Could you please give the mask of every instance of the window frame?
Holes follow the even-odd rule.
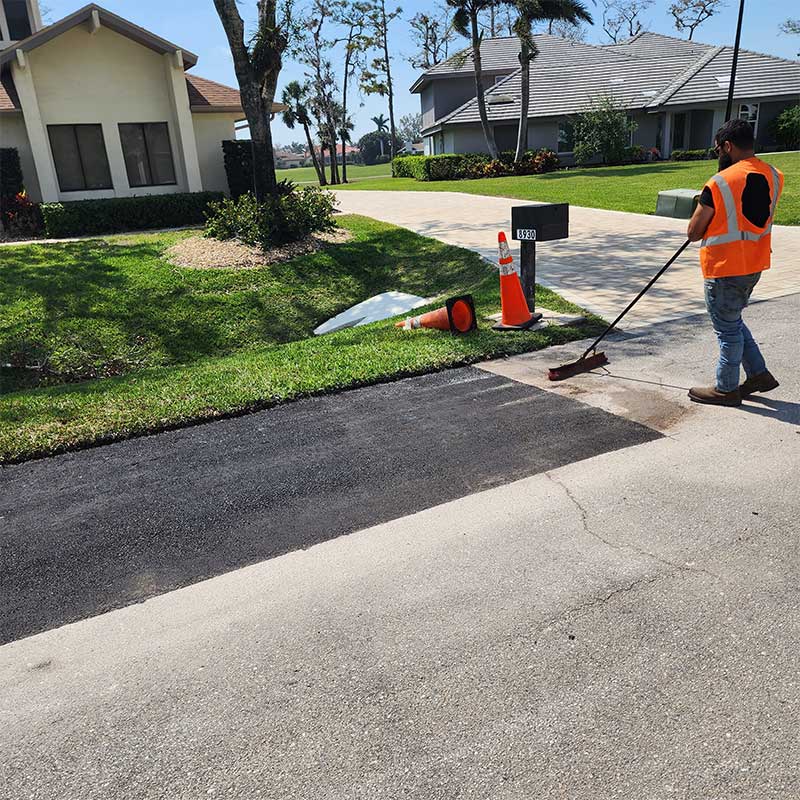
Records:
[[[149,122],[118,122],[118,129],[128,185],[132,189],[161,187],[178,185],[178,176],[176,166],[174,150],[172,145],[168,122],[164,121]],[[151,181],[150,183],[132,184],[127,162],[123,137],[123,130],[125,126],[130,127],[139,126]],[[153,182],[154,168],[145,130],[146,126],[163,126],[166,132],[167,142],[169,149],[173,175],[173,180],[169,182]]]
[[[756,102],[752,103],[739,103],[738,118],[748,121],[752,126],[755,135],[757,138],[760,119],[760,102]],[[744,107],[748,109],[747,117],[743,115]],[[751,119],[753,109],[755,109],[754,119]]]
[[[52,158],[60,193],[94,192],[114,190],[114,188],[107,148],[105,141],[102,123],[56,123],[47,125],[48,139],[50,146]],[[83,183],[83,187],[76,189],[64,189],[56,161],[51,132],[54,128],[68,128],[72,130]],[[108,184],[100,187],[88,187],[85,164],[76,128],[98,128],[100,132],[100,139],[102,146],[102,152],[105,159],[105,165],[108,176]]]
[[[26,35],[20,36],[15,36],[11,30],[11,23],[9,20],[8,11],[6,7],[8,0],[0,0],[0,11],[3,15],[9,35],[9,41],[21,41],[36,32],[33,10],[30,0],[17,0],[17,2],[21,2],[25,7],[27,22],[27,27],[29,31]]]

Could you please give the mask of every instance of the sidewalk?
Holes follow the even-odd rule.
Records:
[[[559,292],[562,296],[608,319],[613,319],[681,245],[685,238],[687,223],[681,220],[570,206],[571,227],[569,240],[541,243],[537,248],[537,281]],[[338,191],[337,195],[341,212],[361,214],[401,226],[448,243],[472,249],[494,262],[497,258],[497,232],[502,229],[510,233],[510,209],[527,201],[447,192]],[[696,245],[675,264],[631,312],[623,326],[627,329],[704,312],[703,288]],[[800,227],[776,226],[774,236],[774,266],[756,287],[755,300],[763,300],[800,292]]]

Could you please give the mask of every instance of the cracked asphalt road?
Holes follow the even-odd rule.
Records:
[[[685,389],[712,375],[715,343],[703,318],[657,326],[643,336],[609,344],[610,371],[547,387],[549,391],[656,429],[662,436],[562,465],[271,559],[0,647],[0,746],[4,755],[0,796],[10,798],[311,798],[329,800],[344,798],[644,800],[785,800],[800,796],[800,563],[796,474],[800,453],[800,381],[794,369],[800,296],[752,306],[748,320],[782,386],[736,410],[689,405]],[[577,346],[484,365],[487,372],[539,387],[545,366],[580,354]]]

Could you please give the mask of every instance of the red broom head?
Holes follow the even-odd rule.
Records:
[[[580,358],[576,361],[558,367],[550,368],[548,375],[550,381],[560,381],[579,374],[590,371],[609,363],[604,351]]]

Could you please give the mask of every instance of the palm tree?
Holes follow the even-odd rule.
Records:
[[[482,74],[481,45],[483,37],[479,17],[485,11],[501,4],[501,0],[446,0],[448,6],[454,9],[453,26],[456,31],[463,36],[470,39],[476,88],[476,96],[481,124],[486,142],[488,152],[493,159],[497,158],[498,152],[493,130],[489,123],[485,99],[485,93]]]
[[[381,114],[371,118],[371,122],[375,123],[378,134],[388,131],[388,122],[390,121]],[[382,157],[384,154],[383,136],[379,138],[380,152]]]
[[[310,113],[307,104],[309,88],[307,84],[302,85],[297,81],[291,81],[284,89],[282,95],[282,103],[288,107],[282,114],[282,121],[288,128],[293,129],[295,125],[299,123],[303,126],[312,160],[320,185],[324,187],[327,183],[324,167],[320,168],[310,129],[312,123]]]
[[[528,138],[528,116],[530,96],[530,65],[539,53],[532,32],[533,25],[538,22],[558,20],[576,24],[582,21],[592,24],[592,18],[585,6],[580,0],[505,0],[513,8],[518,16],[512,28],[520,41],[520,50],[518,57],[521,68],[521,90],[520,113],[515,162],[520,162],[527,148]]]
[[[346,147],[348,143],[352,142],[352,133],[354,129],[354,123],[351,116],[344,116],[344,112],[342,107],[341,114],[337,119],[338,129],[338,135],[341,142],[342,168],[342,183],[347,183],[347,168]]]

